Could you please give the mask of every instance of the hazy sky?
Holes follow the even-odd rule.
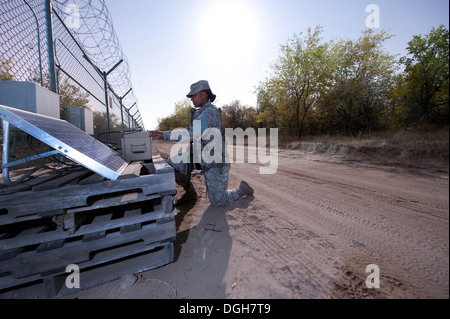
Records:
[[[156,129],[158,118],[166,117],[173,112],[175,103],[183,99],[188,92],[191,84],[199,80],[208,80],[217,98],[215,105],[219,107],[237,99],[244,105],[256,106],[255,87],[269,75],[271,65],[278,57],[280,45],[285,43],[295,33],[306,32],[308,27],[323,26],[324,40],[343,38],[357,39],[366,26],[366,21],[375,11],[366,12],[367,5],[374,4],[379,8],[380,29],[386,30],[395,37],[386,43],[385,48],[392,54],[405,55],[407,43],[415,35],[428,33],[432,28],[444,24],[448,29],[449,21],[449,0],[317,0],[313,1],[287,0],[169,0],[162,1],[145,0],[106,0],[113,21],[114,27],[130,66],[134,92],[138,102],[146,130]]]

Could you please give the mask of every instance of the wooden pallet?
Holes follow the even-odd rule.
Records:
[[[17,186],[2,189],[0,195],[0,225],[19,222],[24,220],[39,219],[43,217],[65,214],[65,210],[81,207],[90,207],[91,203],[103,198],[117,194],[126,194],[132,191],[137,191],[146,196],[155,195],[172,195],[176,193],[176,188],[172,170],[161,162],[160,157],[156,157],[155,164],[148,164],[134,163],[129,165],[128,169],[130,173],[126,173],[115,181],[107,181],[99,175],[93,175],[80,180],[82,176],[86,177],[90,172],[79,168],[64,175],[60,170],[55,173],[40,176]],[[76,175],[78,183],[74,185],[71,175]],[[146,170],[148,175],[141,175],[142,170]]]
[[[37,172],[36,176],[16,186],[0,189],[0,290],[40,280],[44,282],[47,297],[60,295],[64,288],[59,283],[59,278],[66,276],[65,270],[68,265],[75,264],[81,269],[85,283],[81,288],[87,288],[120,277],[122,273],[132,273],[140,269],[148,269],[161,266],[173,261],[173,248],[171,242],[176,238],[175,213],[172,203],[176,190],[173,169],[159,157],[155,157],[150,164],[134,163],[129,166],[128,172],[116,181],[105,181],[102,177],[80,168],[56,171],[47,169]],[[144,255],[148,261],[136,268],[137,260],[141,260]],[[97,279],[88,280],[90,276]]]
[[[120,259],[94,267],[84,268],[80,273],[80,289],[74,289],[69,288],[64,284],[69,274],[67,273],[60,275],[45,278],[43,282],[43,289],[47,298],[52,298],[74,293],[78,291],[90,288],[115,280],[119,279],[126,275],[135,274],[157,268],[173,262],[174,258],[174,252],[173,243],[166,243],[165,245],[154,248],[139,254],[133,255],[127,258]]]

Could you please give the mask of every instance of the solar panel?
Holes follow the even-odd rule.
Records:
[[[12,125],[38,139],[53,148],[59,153],[92,171],[105,177],[112,180],[116,180],[128,165],[128,161],[118,153],[66,121],[17,109],[0,105],[0,118],[8,122]]]

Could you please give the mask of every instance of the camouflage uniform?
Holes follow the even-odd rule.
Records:
[[[225,154],[226,150],[224,141],[222,141],[222,160],[218,163],[214,162],[210,163],[205,163],[202,158],[202,161],[200,165],[204,176],[208,196],[212,205],[216,207],[222,207],[227,206],[232,201],[238,200],[241,196],[238,189],[228,190],[228,175],[230,168],[230,163],[225,163]],[[209,101],[203,107],[195,112],[193,116],[193,119],[201,122],[201,135],[208,128],[217,128],[222,134],[222,123],[220,111],[213,105]],[[194,165],[190,163],[176,163],[170,158],[167,162],[178,171],[182,176],[177,179],[180,184],[190,182],[190,177],[191,167],[188,165]],[[201,151],[210,142],[210,140],[202,140]],[[189,132],[192,140],[193,136],[194,136],[193,127],[186,128]],[[164,137],[165,139],[169,139],[170,132],[165,132]],[[183,176],[187,179],[183,181]]]

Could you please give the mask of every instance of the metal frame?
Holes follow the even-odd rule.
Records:
[[[13,113],[12,111],[17,112],[17,111],[29,114],[31,113],[29,112],[0,105],[0,117],[3,121],[4,140],[3,143],[3,155],[2,160],[4,164],[8,163],[9,157],[9,132],[10,124],[30,135],[34,137],[53,148],[57,153],[62,155],[94,172],[103,176],[111,180],[116,180],[126,168],[129,163],[118,154],[116,155],[123,159],[124,163],[117,171],[111,169],[98,162],[67,144],[30,123],[24,120],[19,116]],[[80,130],[80,134],[84,134],[86,138],[96,144],[96,147],[102,148],[103,147],[114,153],[114,151],[82,131]],[[32,113],[34,116],[48,119],[53,121],[57,121],[63,123],[71,128],[75,128],[76,127],[66,121]],[[4,179],[7,183],[9,181],[8,168],[4,168]]]
[[[57,151],[51,151],[49,152],[48,152],[36,155],[23,159],[11,162],[2,162],[2,166],[1,164],[2,169],[6,168],[10,168],[15,166],[18,165],[33,161],[39,159],[55,155],[59,154],[58,153]]]
[[[10,155],[9,154],[9,145],[10,127],[10,123],[3,119],[2,123],[3,123],[2,127],[3,131],[3,142],[2,159],[2,163],[8,163]],[[6,185],[10,186],[12,185],[11,181],[9,177],[9,168],[2,168],[2,172],[3,180]]]

